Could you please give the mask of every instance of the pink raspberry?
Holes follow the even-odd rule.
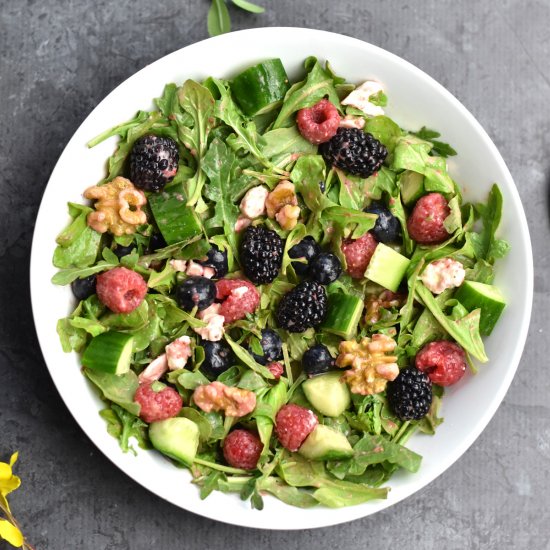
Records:
[[[129,313],[138,307],[142,302],[147,292],[147,285],[142,276],[135,272],[124,267],[116,267],[97,276],[96,291],[99,300],[111,310],[116,313]]]
[[[243,319],[246,315],[255,311],[259,305],[260,301],[260,296],[254,285],[248,281],[240,279],[220,279],[216,284],[217,293],[216,299],[222,301],[219,314],[225,317],[225,323],[231,323],[237,320]]]
[[[462,347],[453,342],[443,340],[429,343],[418,352],[415,359],[415,364],[418,370],[425,372],[433,383],[443,386],[448,386],[454,384],[460,380],[465,373],[467,365],[465,353]]]
[[[416,203],[412,212],[407,221],[407,227],[410,237],[417,242],[421,244],[435,244],[440,243],[449,237],[449,235],[444,226],[444,221],[450,213],[450,209],[444,196],[439,193],[431,193],[420,198]]]
[[[318,424],[318,420],[315,414],[310,410],[294,404],[288,404],[281,407],[276,416],[275,423],[275,431],[277,436],[283,447],[291,451],[297,451],[305,439],[314,429]]]
[[[299,110],[296,119],[298,128],[303,137],[310,142],[314,144],[320,144],[329,141],[337,132],[340,122],[340,116],[336,107],[326,99],[323,99],[312,107]]]
[[[138,387],[133,400],[141,405],[140,416],[147,423],[163,420],[176,416],[183,406],[183,400],[177,391],[170,387],[165,387],[157,392],[153,390],[151,383],[143,383]]]
[[[373,237],[371,233],[367,233],[356,240],[348,239],[344,240],[341,246],[341,249],[346,259],[347,267],[347,272],[354,278],[363,278],[372,256],[379,242]]]
[[[257,435],[247,430],[241,429],[236,429],[229,433],[224,442],[223,447],[223,452],[226,462],[232,467],[250,470],[255,469],[263,448],[261,441]]]
[[[267,363],[267,368],[273,375],[276,381],[280,378],[284,371],[284,369],[283,365],[279,362],[272,362],[268,364]]]

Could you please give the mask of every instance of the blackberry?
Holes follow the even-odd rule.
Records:
[[[130,156],[130,178],[136,187],[148,191],[158,192],[163,189],[165,185],[171,181],[177,173],[179,158],[178,146],[173,139],[150,134],[139,138],[134,144]]]
[[[378,241],[386,244],[398,242],[401,238],[401,226],[399,220],[393,215],[389,209],[383,202],[375,201],[370,204],[365,210],[365,212],[370,213],[377,214],[377,219],[374,227],[370,232],[376,239]]]
[[[402,420],[418,420],[425,416],[429,411],[432,401],[432,384],[428,376],[417,369],[413,367],[408,367],[400,372],[398,376],[394,381],[389,383],[386,390],[388,401],[396,416]]]
[[[262,356],[251,352],[251,353],[254,358],[259,364],[264,365],[281,360],[283,359],[282,346],[282,341],[279,335],[273,329],[264,329],[261,331],[262,337],[260,342],[263,352]]]
[[[304,372],[310,377],[320,374],[323,374],[335,368],[335,359],[331,356],[327,347],[321,344],[316,344],[304,352],[302,359],[302,367]]]
[[[273,231],[261,226],[254,227],[250,225],[245,231],[241,246],[241,261],[245,275],[256,285],[260,284],[271,283],[277,276],[282,263],[284,243],[282,239]]]
[[[314,281],[305,281],[299,284],[282,298],[279,304],[277,312],[277,321],[280,327],[294,333],[303,332],[307,329],[318,326],[324,320],[327,310],[327,297],[323,286]]]
[[[307,236],[298,243],[290,248],[288,252],[289,257],[293,259],[305,259],[307,262],[292,262],[292,265],[297,275],[302,276],[306,276],[308,271],[309,262],[321,252],[321,248],[312,236]]]
[[[215,278],[218,279],[223,278],[228,272],[228,260],[226,251],[220,251],[216,245],[212,245],[212,248],[207,252],[206,259],[197,261],[201,265],[205,267],[211,267],[215,272]]]
[[[339,128],[335,136],[327,142],[320,145],[319,149],[323,157],[328,164],[342,169],[352,174],[364,178],[368,177],[378,170],[382,165],[388,153],[386,147],[377,140],[370,134],[356,128]]]
[[[340,275],[342,271],[342,266],[340,261],[333,253],[320,253],[309,263],[309,273],[312,278],[320,284],[327,285],[335,281]]]

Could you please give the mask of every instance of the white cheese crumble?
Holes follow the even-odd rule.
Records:
[[[440,294],[446,289],[459,287],[463,283],[465,276],[465,270],[461,263],[450,258],[445,258],[430,263],[424,270],[420,278],[428,290],[435,294]]]
[[[187,267],[187,262],[184,260],[170,260],[170,264],[173,269],[178,272],[185,272],[185,271]]]
[[[377,106],[370,102],[370,98],[383,90],[383,86],[378,82],[374,81],[366,81],[350,93],[345,99],[341,101],[341,105],[349,105],[355,107],[370,116],[378,116],[384,114],[384,110],[379,106]]]
[[[221,304],[213,304],[197,314],[197,317],[201,320],[207,323],[207,326],[194,328],[193,329],[196,333],[200,335],[203,339],[214,342],[222,339],[224,332],[224,327],[223,327],[225,320],[224,316],[219,314]]]
[[[171,343],[167,345],[165,349],[168,367],[171,370],[183,369],[192,353],[190,345],[191,341],[188,336],[183,336],[178,338]]]
[[[240,209],[243,215],[249,219],[254,219],[265,214],[265,203],[269,193],[267,189],[261,186],[257,186],[247,191],[240,204]]]

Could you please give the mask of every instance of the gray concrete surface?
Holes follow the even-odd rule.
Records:
[[[111,465],[77,427],[52,384],[38,348],[32,323],[27,274],[34,217],[46,182],[60,152],[81,121],[114,86],[148,63],[169,52],[206,37],[207,0],[128,0],[88,2],[84,0],[0,0],[0,312],[0,457],[6,459],[14,448],[22,454],[17,470],[23,479],[23,488],[13,495],[12,505],[31,542],[40,550],[136,550],[148,548],[225,549],[279,548],[307,550],[320,548],[519,549],[549,549],[550,509],[548,466],[550,458],[550,378],[548,374],[550,290],[549,228],[550,130],[550,3],[546,0],[501,0],[497,2],[470,0],[263,0],[268,12],[254,17],[232,9],[234,28],[283,25],[313,27],[345,33],[381,46],[413,62],[448,87],[480,120],[500,149],[516,181],[528,215],[535,253],[535,301],[530,333],[520,369],[500,409],[481,437],[453,467],[420,493],[374,517],[331,528],[299,532],[256,531],[219,524],[182,511],[148,493]]]

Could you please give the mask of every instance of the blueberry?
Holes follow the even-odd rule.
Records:
[[[208,252],[205,260],[200,260],[196,262],[203,266],[213,268],[215,271],[215,278],[223,278],[227,274],[228,270],[228,266],[227,251],[220,251],[216,245],[212,245],[212,248]]]
[[[309,262],[309,275],[320,284],[327,285],[335,281],[340,275],[342,271],[342,266],[340,261],[333,253],[320,253]]]
[[[164,238],[161,233],[153,233],[150,238],[149,243],[149,251],[152,252],[165,247],[167,246],[167,244]]]
[[[292,247],[291,247],[288,253],[289,257],[295,259],[305,259],[307,263],[299,262],[292,262],[292,265],[297,275],[302,276],[306,276],[308,269],[308,265],[311,260],[321,252],[320,246],[317,243],[311,236],[307,236],[301,241]]]
[[[71,289],[74,296],[79,300],[83,300],[96,293],[96,275],[91,275],[84,278],[75,279],[71,284]]]
[[[205,358],[200,368],[201,372],[210,379],[212,380],[216,379],[219,375],[228,370],[231,366],[233,355],[230,347],[223,341],[212,342],[205,340],[200,340],[200,346],[204,348]]]
[[[335,359],[331,356],[327,347],[321,344],[317,344],[310,348],[303,354],[302,361],[302,367],[304,372],[310,377],[315,375],[322,374],[334,369],[335,365]]]
[[[114,254],[120,259],[125,256],[128,255],[136,248],[135,245],[132,244],[128,246],[116,245],[116,246],[113,250]]]
[[[378,215],[374,228],[370,232],[379,242],[386,243],[394,243],[400,241],[401,237],[401,226],[399,221],[382,202],[372,202],[365,210],[366,212],[376,214]]]
[[[176,289],[176,300],[180,308],[186,311],[191,311],[196,305],[199,311],[203,310],[210,306],[214,301],[216,296],[216,286],[214,282],[208,278],[197,276],[191,276],[182,282]]]
[[[282,346],[282,341],[279,335],[273,329],[265,329],[261,331],[262,336],[260,343],[263,351],[263,355],[258,355],[252,352],[251,353],[255,360],[262,365],[266,365],[272,362],[283,359]]]

